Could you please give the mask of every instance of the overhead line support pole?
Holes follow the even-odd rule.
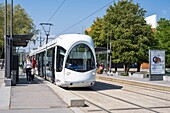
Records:
[[[7,0],[5,0],[5,4],[4,13],[4,52],[5,66],[5,77],[9,77],[7,75],[8,72],[7,71],[7,64],[6,66],[7,62]]]

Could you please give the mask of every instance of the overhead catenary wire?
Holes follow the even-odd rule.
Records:
[[[63,1],[60,5],[55,11],[52,15],[48,20],[47,23],[51,21],[51,20],[59,10],[65,2],[67,0],[63,0]],[[40,35],[40,41],[39,39],[40,43],[40,47],[41,46],[41,42],[42,44],[41,40],[42,42],[41,37]],[[43,28],[39,29],[39,32],[43,30],[41,29]],[[36,40],[38,41],[38,37]],[[44,40],[43,39],[43,41],[44,41]]]
[[[60,5],[55,11],[52,15],[48,20],[47,22],[42,24],[42,23],[39,24],[42,25],[44,24],[45,25],[50,25],[51,26],[53,24],[49,23],[51,19],[52,19],[62,6],[65,2],[67,0],[63,0],[63,1]],[[45,28],[42,26],[42,27],[40,30],[41,32],[42,28],[43,28],[43,29],[45,32],[46,34]],[[50,30],[50,28],[48,29]],[[51,31],[49,31],[49,32],[50,32]],[[41,45],[41,44],[40,43],[40,45]]]
[[[111,3],[115,3],[114,2],[113,0],[112,1],[108,3],[99,9],[89,15],[83,19],[74,24],[61,32],[60,34],[59,32],[59,35],[63,33],[68,30],[77,25],[83,21],[87,19],[96,13],[103,9],[107,6],[111,4]]]
[[[63,0],[63,1],[60,5],[55,11],[52,15],[47,22],[49,22],[55,15],[59,10],[66,0]]]

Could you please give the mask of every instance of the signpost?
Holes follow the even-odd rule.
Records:
[[[150,71],[149,70],[150,74],[150,80],[163,80],[163,75],[165,75],[165,51],[163,50],[149,50],[149,57]]]

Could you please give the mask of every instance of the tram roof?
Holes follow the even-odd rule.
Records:
[[[91,36],[80,34],[63,34],[65,35],[61,35],[56,38],[57,39],[51,40],[48,44],[47,42],[47,46],[49,46],[57,42],[59,45],[62,44],[64,44],[61,46],[65,46],[70,44],[76,41],[80,41],[80,36],[83,41],[91,42],[92,41],[90,37]]]
[[[93,41],[90,36],[81,34],[63,34],[65,35],[61,35],[56,38],[53,40],[52,40],[45,45],[44,45],[36,50],[34,50],[34,52],[38,52],[42,51],[46,48],[50,48],[55,46],[58,45],[66,49],[67,50],[70,46],[71,45],[76,42],[83,41],[83,42],[85,41],[89,43],[93,44]],[[80,39],[81,36],[81,41]]]

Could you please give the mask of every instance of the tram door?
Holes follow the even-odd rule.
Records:
[[[38,61],[38,66],[39,70],[38,68],[39,74],[39,76],[44,76],[44,66],[45,68],[44,59],[44,52],[43,52],[39,54]]]
[[[36,57],[37,62],[38,66],[37,68],[38,72],[38,76],[40,76],[40,54],[37,54]]]
[[[63,64],[64,58],[66,50],[62,47],[61,46],[57,46],[56,50],[55,54],[56,52],[56,62],[55,60],[56,67],[55,65],[56,68],[55,69],[56,75],[55,73],[56,80],[64,81],[62,80],[64,80],[64,76],[63,73],[64,75],[63,68],[64,67]]]
[[[48,78],[51,82],[54,82],[55,78],[54,73],[54,53],[55,49],[53,48],[51,48],[47,50],[47,54],[46,65],[46,74]]]

